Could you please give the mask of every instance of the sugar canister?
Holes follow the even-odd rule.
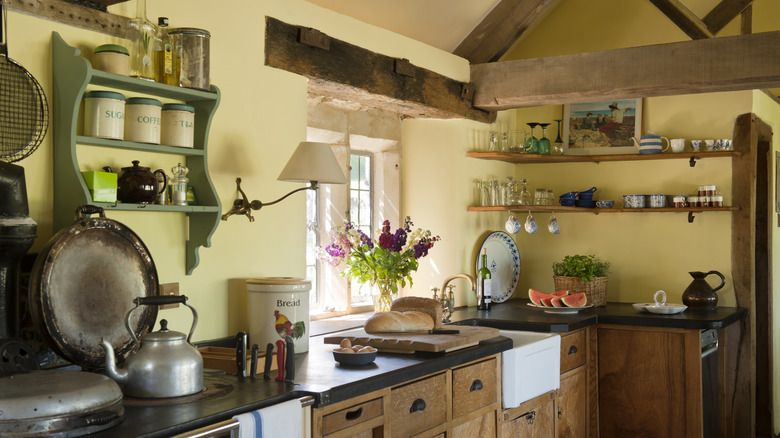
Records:
[[[126,103],[125,96],[120,93],[109,91],[90,91],[84,94],[84,134],[87,136],[123,140],[124,130],[125,105]]]

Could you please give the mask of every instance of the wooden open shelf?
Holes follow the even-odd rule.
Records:
[[[727,157],[735,157],[743,155],[738,151],[710,151],[706,152],[688,152],[672,153],[650,154],[627,154],[605,155],[566,155],[560,156],[502,152],[468,152],[466,157],[488,160],[500,161],[518,164],[537,163],[594,162],[592,163],[626,161],[645,161],[675,159],[685,159],[693,163],[697,160],[706,158]]]
[[[734,206],[718,207],[695,207],[675,208],[671,207],[661,208],[590,208],[578,207],[556,206],[491,206],[487,207],[477,206],[468,207],[468,211],[489,211],[538,212],[554,212],[559,213],[566,212],[589,213],[597,214],[604,213],[687,213],[692,212],[696,213],[707,212],[719,212],[738,211],[739,207]]]

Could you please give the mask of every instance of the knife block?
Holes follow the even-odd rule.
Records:
[[[236,348],[215,347],[208,346],[197,348],[203,358],[204,369],[213,369],[225,371],[228,374],[237,375],[236,354]],[[265,352],[258,351],[257,375],[261,378],[263,373],[265,361]],[[251,351],[247,351],[246,364],[247,375],[249,375],[251,368]],[[271,370],[277,370],[276,357],[274,352],[272,359],[271,366]]]

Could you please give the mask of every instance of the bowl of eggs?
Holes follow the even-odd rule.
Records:
[[[377,353],[377,349],[371,346],[353,345],[349,339],[343,339],[338,347],[332,351],[335,360],[343,365],[358,366],[367,365],[371,363],[375,360]]]

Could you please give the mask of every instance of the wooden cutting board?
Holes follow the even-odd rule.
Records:
[[[350,339],[353,345],[359,344],[373,346],[381,352],[404,353],[413,353],[418,351],[433,352],[447,352],[476,345],[482,340],[493,338],[499,335],[499,330],[495,328],[470,326],[447,326],[446,329],[459,329],[459,334],[396,333],[376,333],[368,334],[362,329],[351,330],[328,336],[323,339],[326,344],[339,344],[344,339]]]

